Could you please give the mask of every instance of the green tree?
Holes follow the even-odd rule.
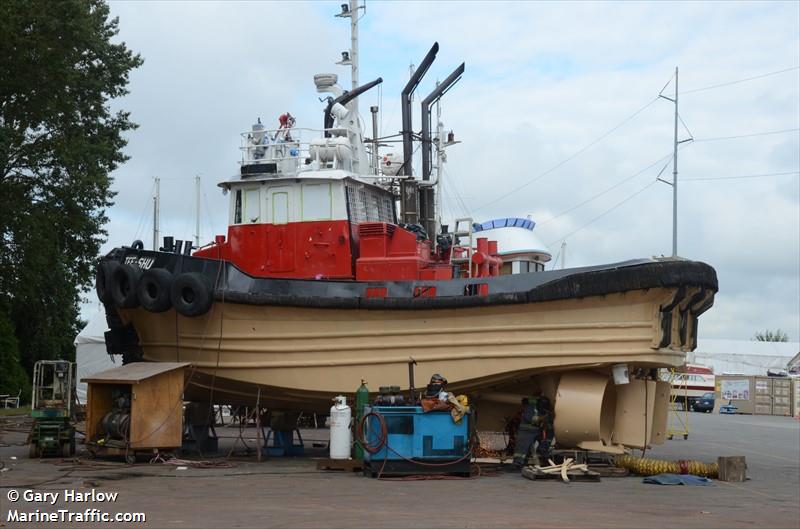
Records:
[[[20,397],[22,402],[26,402],[30,399],[31,387],[30,378],[21,365],[20,360],[17,341],[12,323],[4,312],[0,311],[0,394],[16,396],[21,391]]]
[[[5,309],[18,341],[21,362],[30,374],[36,359],[74,358],[73,340],[79,328],[78,307],[81,292],[88,290],[99,250],[104,238],[105,209],[111,205],[110,173],[128,158],[121,152],[126,143],[123,133],[136,127],[126,111],[112,112],[108,102],[127,93],[128,73],[142,63],[142,59],[114,39],[118,32],[118,20],[109,18],[109,7],[101,0],[7,0],[0,3],[0,234],[3,240],[0,255],[0,309]]]
[[[788,334],[780,329],[774,331],[767,329],[766,331],[760,332],[755,333],[754,340],[758,341],[767,342],[789,342]]]

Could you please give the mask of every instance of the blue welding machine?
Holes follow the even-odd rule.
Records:
[[[451,474],[470,475],[470,426],[471,414],[466,414],[457,424],[448,411],[436,411],[424,412],[421,406],[367,406],[364,411],[363,436],[366,443],[364,458],[364,474],[373,476],[386,475]]]

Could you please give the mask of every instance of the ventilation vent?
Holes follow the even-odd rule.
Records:
[[[396,228],[396,226],[392,224],[382,223],[361,223],[358,227],[358,232],[361,237],[365,237],[386,236],[384,235],[392,236]]]

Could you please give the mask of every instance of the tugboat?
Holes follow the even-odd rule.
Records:
[[[229,201],[228,233],[199,248],[167,236],[160,250],[145,250],[141,241],[112,250],[98,264],[96,286],[111,330],[105,335],[109,354],[122,354],[125,361],[192,362],[191,377],[184,394],[187,400],[252,405],[260,389],[261,403],[276,410],[327,410],[332,395],[353,393],[364,378],[375,387],[397,385],[407,378],[409,360],[416,361],[418,373],[445,373],[451,391],[469,394],[481,409],[479,428],[501,431],[501,417],[513,414],[522,397],[540,390],[555,402],[558,445],[605,449],[659,443],[665,432],[669,384],[658,380],[657,368],[683,365],[686,353],[696,347],[698,317],[712,305],[717,286],[715,270],[707,264],[680,259],[641,259],[606,265],[543,271],[550,254],[540,248],[501,248],[490,236],[503,230],[533,230],[530,219],[506,219],[480,224],[457,218],[452,230],[442,224],[436,204],[442,170],[432,182],[433,169],[441,166],[447,141],[440,123],[430,132],[431,106],[462,76],[464,63],[422,101],[422,133],[417,135],[411,128],[411,95],[439,49],[435,43],[402,92],[403,155],[380,155],[373,108],[373,138],[364,137],[355,98],[382,82],[380,78],[347,91],[339,86],[336,74],[315,75],[316,91],[327,94],[322,129],[299,128],[288,111],[279,117],[280,128],[268,131],[260,121],[242,135],[242,156],[239,174],[219,184]],[[422,180],[413,177],[411,162],[415,140],[422,150]]]

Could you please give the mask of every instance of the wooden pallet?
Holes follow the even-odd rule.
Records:
[[[363,461],[354,459],[342,460],[344,459],[322,459],[317,461],[317,470],[339,471],[354,472],[358,472],[362,470],[363,466]]]

